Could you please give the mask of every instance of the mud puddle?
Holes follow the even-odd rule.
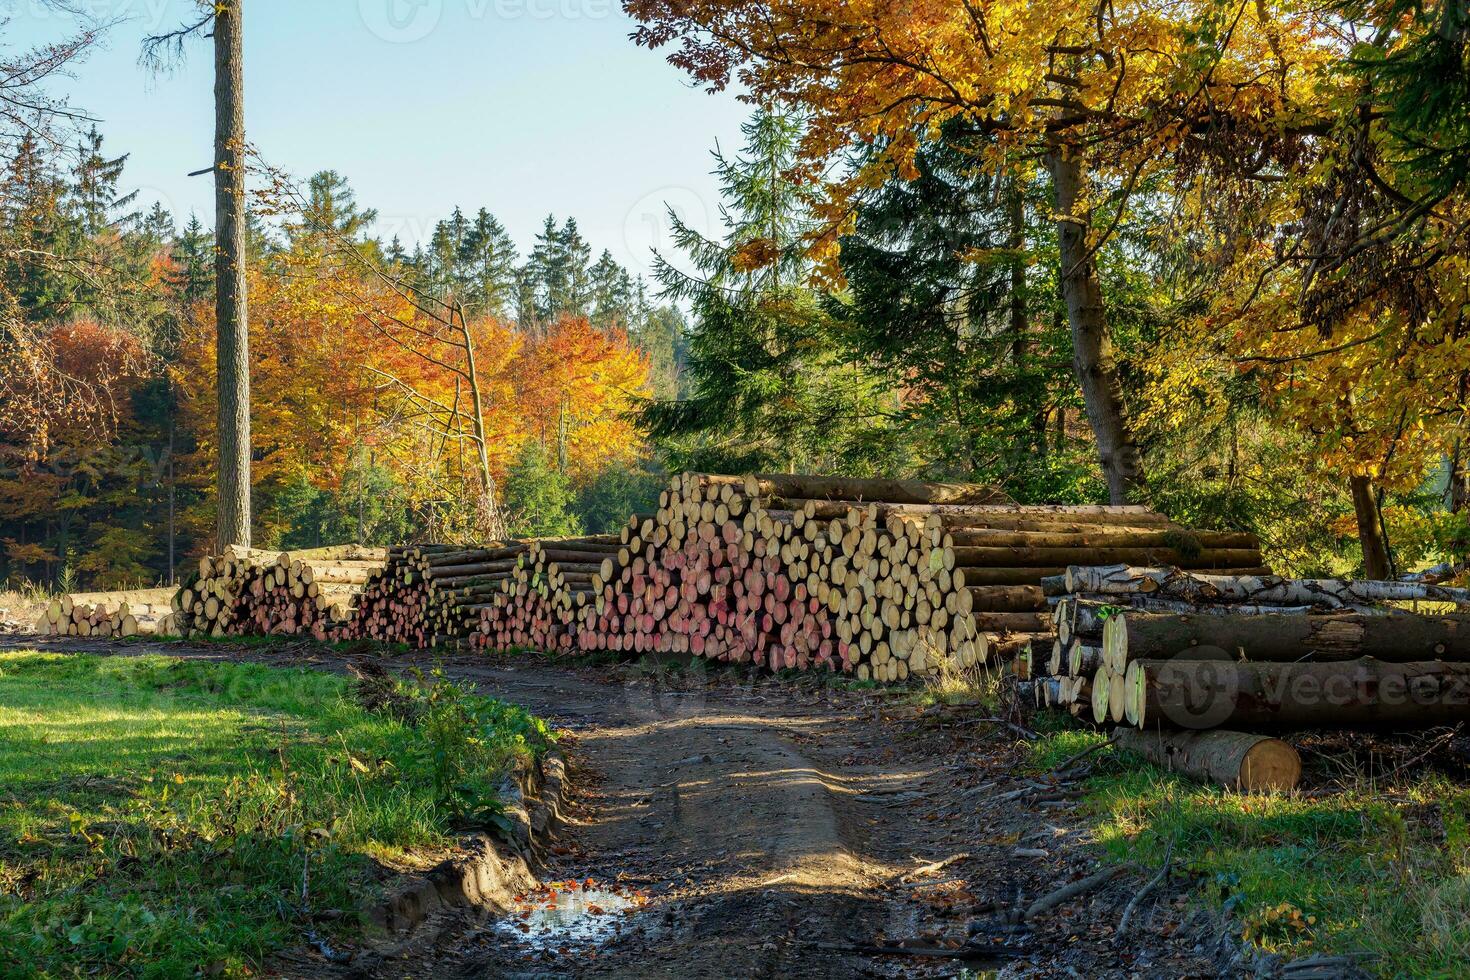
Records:
[[[515,907],[497,922],[495,931],[531,951],[562,952],[601,945],[619,934],[648,902],[647,892],[589,879],[549,882],[535,891],[517,897]]]

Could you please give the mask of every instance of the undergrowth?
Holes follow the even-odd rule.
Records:
[[[1364,968],[1384,976],[1460,976],[1470,958],[1470,790],[1434,775],[1383,785],[1365,777],[1321,793],[1243,794],[1200,784],[1162,770],[1133,755],[1106,746],[1089,754],[1084,806],[1102,851],[1109,858],[1156,866],[1172,841],[1175,868],[1188,874],[1199,900],[1230,910],[1246,941],[1288,956],[1367,953]],[[1051,770],[1107,738],[1103,734],[1064,726],[1046,734],[1028,749],[1031,766]]]

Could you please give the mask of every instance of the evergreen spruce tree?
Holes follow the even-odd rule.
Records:
[[[505,228],[489,211],[481,207],[460,244],[456,258],[458,278],[462,280],[463,301],[470,315],[506,316],[513,308],[517,283],[516,276],[517,250]]]
[[[120,194],[118,188],[128,156],[108,157],[102,152],[103,139],[95,125],[82,137],[77,162],[73,168],[69,197],[84,234],[95,237],[115,225],[127,222],[133,216],[119,212],[136,201],[137,191]]]
[[[832,319],[806,281],[810,271],[806,236],[813,226],[810,191],[790,176],[803,126],[797,117],[762,110],[744,125],[745,146],[736,157],[715,150],[715,170],[723,195],[723,239],[708,239],[670,214],[676,243],[693,272],[686,272],[660,255],[655,269],[665,297],[688,304],[695,320],[687,335],[687,391],[678,400],[657,400],[645,408],[642,420],[678,468],[817,470],[863,472],[888,468],[889,446],[876,381],[859,363],[842,361]]]
[[[308,181],[308,200],[305,213],[301,217],[301,233],[316,236],[329,234],[354,242],[364,239],[366,231],[378,218],[378,210],[369,208],[361,208],[356,201],[355,193],[344,176],[332,169],[316,172]]]
[[[615,261],[608,250],[604,250],[589,272],[592,297],[590,318],[592,323],[603,330],[614,326],[632,330],[638,312],[637,305],[638,298],[633,281],[627,270]]]
[[[80,286],[76,279],[44,257],[76,254],[80,247],[81,231],[63,208],[66,185],[37,139],[28,134],[21,138],[0,179],[0,230],[7,247],[0,251],[0,286],[9,307],[28,322],[45,323],[59,320],[70,312],[78,298]]]
[[[516,537],[561,536],[580,534],[582,529],[581,521],[573,510],[576,498],[566,474],[553,465],[544,446],[539,442],[532,441],[522,449],[508,473],[504,484],[508,529]]]
[[[1071,379],[1069,337],[1060,316],[1054,279],[1034,269],[1052,266],[1031,261],[1035,254],[1055,247],[1048,222],[1026,220],[1044,206],[1044,189],[988,173],[977,164],[985,138],[950,132],[924,145],[916,160],[917,179],[889,181],[867,192],[858,202],[854,231],[843,238],[840,262],[849,290],[828,302],[852,357],[866,362],[904,389],[895,420],[921,448],[922,472],[935,477],[972,478],[1002,483],[1024,494],[1048,467],[1047,418],[1075,400]]]
[[[174,245],[172,255],[176,269],[169,277],[168,281],[179,301],[186,306],[190,306],[211,296],[213,289],[213,258],[214,244],[212,232],[205,227],[196,214],[191,214],[190,219],[183,229]]]
[[[569,218],[558,228],[554,215],[548,215],[536,240],[530,257],[523,271],[524,284],[534,292],[534,322],[542,327],[563,316],[588,316],[593,302],[593,289],[590,263],[591,249],[579,232],[575,219]]]

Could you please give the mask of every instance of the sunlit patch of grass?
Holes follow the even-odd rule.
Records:
[[[1386,789],[1367,785],[1324,796],[1242,794],[1195,783],[1107,747],[1088,756],[1092,767],[1085,802],[1099,845],[1109,858],[1155,865],[1172,840],[1175,865],[1192,873],[1205,900],[1230,905],[1247,941],[1287,955],[1372,953],[1364,968],[1389,976],[1460,976],[1470,945],[1470,791],[1434,777]],[[1076,729],[1051,733],[1029,748],[1031,762],[1041,768],[1054,768],[1106,736]]]
[[[1027,746],[1028,764],[1035,771],[1045,771],[1057,768],[1068,760],[1097,745],[1107,741],[1108,736],[1103,732],[1075,727],[1062,728],[1045,731],[1038,727],[1044,736]],[[1043,716],[1037,715],[1039,721]]]
[[[270,950],[298,941],[316,912],[350,913],[371,896],[381,861],[408,861],[414,851],[448,844],[456,818],[471,812],[454,785],[468,768],[487,785],[519,758],[546,748],[546,727],[518,708],[468,694],[435,678],[401,691],[396,711],[365,711],[346,678],[305,670],[279,670],[251,664],[186,662],[158,656],[106,657],[0,653],[0,947],[6,960],[30,963],[41,975],[79,975],[97,971],[162,977],[208,971],[240,976],[256,970]]]
[[[936,657],[937,669],[924,675],[919,682],[914,699],[920,707],[941,706],[973,706],[978,710],[995,713],[1001,700],[1003,685],[999,674],[979,666],[967,668],[958,667],[947,657]]]

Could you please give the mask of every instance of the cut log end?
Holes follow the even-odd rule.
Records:
[[[1301,777],[1302,768],[1299,755],[1293,747],[1280,739],[1240,732],[1218,729],[1204,732],[1151,732],[1124,730],[1118,733],[1118,747],[1142,756],[1161,766],[1217,785],[1249,792],[1288,792],[1295,788]]]

